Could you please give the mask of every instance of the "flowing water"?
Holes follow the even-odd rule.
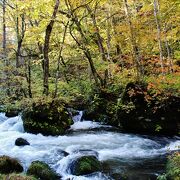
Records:
[[[0,155],[6,155],[17,158],[21,161],[26,171],[31,162],[37,160],[42,160],[49,164],[57,173],[61,174],[64,180],[68,179],[73,180],[97,180],[120,179],[120,174],[125,174],[132,180],[141,179],[139,180],[153,179],[154,175],[164,172],[164,168],[166,161],[166,155],[172,151],[178,150],[180,144],[180,140],[177,136],[173,138],[161,137],[141,136],[132,134],[125,134],[115,131],[109,126],[104,126],[98,123],[90,121],[80,121],[82,115],[81,111],[80,114],[74,117],[74,122],[67,134],[68,135],[54,137],[52,136],[44,136],[40,134],[36,135],[24,132],[22,120],[20,116],[11,118],[7,118],[2,112],[0,115]],[[103,165],[104,172],[95,173],[88,176],[74,176],[70,174],[70,163],[76,158],[83,155],[96,155]],[[19,147],[14,145],[15,140],[20,137],[25,138],[30,144],[30,146]],[[69,152],[69,155],[65,157],[63,151]]]

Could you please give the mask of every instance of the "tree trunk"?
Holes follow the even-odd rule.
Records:
[[[96,42],[98,46],[100,53],[101,53],[102,61],[106,61],[105,50],[105,49],[102,42],[102,38],[99,31],[99,27],[97,25],[95,14],[94,14],[88,5],[86,6],[88,11],[91,16],[92,21],[95,29],[95,33],[97,40],[96,38]]]
[[[131,37],[130,35],[131,42],[133,53],[133,55],[135,63],[137,74],[137,80],[139,81],[141,78],[143,74],[143,70],[142,65],[140,61],[139,53],[139,49],[137,44],[136,42],[136,38],[134,33],[134,29],[132,24],[130,15],[129,10],[129,9],[128,5],[127,0],[124,0],[125,10],[127,18],[128,23],[129,25],[130,33]]]
[[[7,50],[6,46],[7,42],[6,37],[7,36],[6,33],[6,16],[5,18],[6,14],[6,0],[3,0],[3,55],[6,66],[7,64],[6,60],[7,61],[6,57],[7,59],[6,55],[7,57]]]
[[[31,85],[32,84],[31,81],[31,58],[32,60],[31,56],[32,55],[28,56],[27,64],[26,62],[25,65],[26,70],[25,68],[26,72],[26,79],[28,86],[28,92],[29,98],[32,98],[32,94]]]
[[[20,32],[19,22],[20,24],[19,18],[17,15],[16,22],[16,29],[17,37],[17,41],[18,45],[17,43],[16,58],[16,68],[19,68],[21,65],[21,61],[20,63],[21,59],[21,51],[23,40],[25,35],[26,27],[25,29],[26,24],[25,23],[25,19],[24,15],[21,15],[21,30]]]
[[[5,66],[9,66],[9,61],[7,55],[7,35],[6,20],[6,0],[3,0],[3,57],[5,65]],[[6,91],[7,96],[10,96],[11,95],[10,91],[10,87],[9,74],[7,70],[5,73],[5,80],[7,84]]]
[[[65,27],[63,35],[63,37],[60,49],[59,54],[57,66],[56,74],[55,87],[54,98],[56,98],[58,90],[58,81],[60,70],[60,61],[62,58],[62,53],[63,49],[66,36],[68,26],[69,22],[68,22]]]
[[[159,6],[158,2],[159,4],[158,0],[154,0],[153,5],[154,3],[154,13],[157,29],[157,35],[159,47],[160,59],[161,68],[162,74],[164,74],[164,70],[163,55],[162,47],[161,34],[161,28],[159,19],[158,15],[159,17]]]
[[[171,74],[174,70],[173,69],[173,63],[171,55],[171,50],[168,39],[167,38],[167,33],[168,29],[167,31],[167,26],[165,23],[165,44],[167,52],[168,63],[169,71]]]
[[[44,57],[44,83],[43,81],[44,90],[43,92],[47,97],[49,93],[49,86],[48,82],[49,76],[49,48],[50,39],[53,27],[55,20],[58,10],[58,9],[60,2],[59,0],[56,0],[56,5],[55,3],[53,14],[51,18],[50,22],[46,28],[45,37],[44,47],[43,51]]]
[[[86,44],[87,42],[87,40],[81,28],[81,25],[78,20],[76,16],[74,19],[73,17],[73,20],[75,23],[77,27],[79,34],[80,32],[81,37],[85,44],[80,44],[82,43],[79,43],[77,39],[73,36],[72,32],[70,29],[70,33],[73,38],[81,49],[83,50],[84,54],[86,57],[89,63],[93,77],[95,81],[97,87],[99,88],[99,84],[101,86],[103,86],[103,81],[99,74],[98,74],[94,65],[93,58],[92,60],[91,54],[88,48],[87,49],[85,43]]]

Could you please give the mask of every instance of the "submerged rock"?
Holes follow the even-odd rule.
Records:
[[[101,164],[95,156],[84,156],[80,157],[73,161],[71,165],[70,166],[71,172],[73,175],[77,175],[77,176],[81,175],[85,175],[100,171],[102,170],[101,165]]]
[[[49,165],[43,162],[39,161],[34,161],[30,166],[27,171],[27,175],[31,175],[39,179],[46,180],[56,180],[60,179],[60,176],[55,173],[49,166]]]
[[[15,142],[15,145],[18,146],[23,146],[30,145],[30,143],[25,139],[21,138],[17,138]]]
[[[40,102],[35,102],[33,103],[31,108],[28,108],[23,111],[22,116],[25,131],[27,132],[36,134],[41,133],[44,135],[60,135],[64,134],[67,129],[69,129],[71,124],[72,124],[72,120],[65,105],[66,104],[62,102],[57,100],[52,100],[54,101],[47,101],[49,102],[44,101]]]
[[[55,153],[58,157],[59,155],[65,157],[69,155],[69,153],[63,150],[59,149],[55,151]]]
[[[23,171],[23,167],[22,166],[17,159],[6,156],[0,156],[0,173],[4,174],[17,173],[21,173]]]

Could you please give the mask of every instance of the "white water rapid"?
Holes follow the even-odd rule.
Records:
[[[170,151],[178,150],[180,143],[180,139],[177,137],[172,139],[164,137],[159,138],[127,134],[106,130],[103,128],[109,128],[109,126],[103,126],[98,123],[87,121],[80,121],[83,112],[80,112],[79,116],[75,116],[74,119],[75,123],[71,127],[70,131],[67,135],[54,137],[50,136],[44,136],[40,134],[36,135],[24,132],[22,120],[20,116],[11,118],[7,118],[2,112],[0,115],[0,155],[9,155],[7,156],[18,158],[23,165],[25,170],[26,171],[31,162],[37,160],[42,160],[49,164],[57,173],[61,174],[64,180],[68,179],[72,180],[104,180],[111,179],[108,175],[119,173],[126,171],[132,173],[151,173],[158,173],[156,168],[153,167],[153,163],[161,164],[161,160],[157,160]],[[70,174],[69,165],[73,159],[83,155],[84,154],[93,154],[97,156],[99,160],[105,164],[108,164],[110,171],[105,170],[106,175],[103,173],[96,173],[89,176],[74,176]],[[26,139],[30,144],[30,146],[18,147],[20,146],[15,146],[15,140],[20,137]],[[62,150],[68,152],[68,156],[64,157]]]

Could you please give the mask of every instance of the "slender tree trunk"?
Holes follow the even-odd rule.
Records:
[[[110,65],[111,61],[111,31],[112,33],[111,29],[113,29],[112,21],[110,17],[111,17],[112,10],[110,6],[107,11],[107,18],[106,16],[107,20],[107,33],[106,31],[107,35],[107,43],[106,41],[107,47],[107,52],[108,68],[108,78],[106,79],[111,78],[109,79],[113,78],[113,74],[111,73],[111,69]],[[110,1],[109,3],[111,3]],[[105,76],[106,78],[106,75]]]
[[[83,44],[81,44],[73,34],[71,28],[70,29],[70,33],[71,35],[78,45],[83,51],[85,55],[88,60],[91,70],[93,77],[97,86],[99,86],[99,81],[100,83],[100,85],[103,86],[103,80],[97,72],[95,67],[94,64],[93,60],[91,56],[91,54],[88,48],[86,48],[86,44],[88,44],[88,40],[86,38],[85,34],[84,34],[82,29],[81,26],[81,25],[77,17],[72,14],[72,19],[75,24],[76,24],[78,32],[80,33],[81,37],[82,41],[83,39]]]
[[[97,88],[101,87],[99,86],[104,86],[104,81],[101,77],[96,70],[95,66],[94,65],[93,58],[92,60],[91,54],[89,50],[89,48],[87,48],[88,42],[88,41],[81,26],[81,24],[78,18],[75,13],[71,4],[68,0],[65,0],[66,5],[70,13],[70,14],[65,13],[66,16],[71,19],[73,23],[70,26],[70,33],[72,37],[80,48],[83,50],[84,54],[88,60],[92,75],[95,81]],[[72,30],[72,25],[75,24],[79,33],[81,38],[81,42],[74,36]],[[64,14],[63,11],[62,13]]]
[[[22,41],[21,41],[19,29],[19,18],[17,15],[16,22],[16,29],[17,37],[17,41],[18,45],[17,43],[16,57],[16,68],[20,67],[19,66],[19,59],[20,55],[21,51],[20,53],[21,47]]]
[[[31,84],[31,60],[32,59],[28,58],[28,74],[29,78],[28,85],[28,93],[30,98],[32,98]]]
[[[127,0],[124,0],[125,11],[126,13],[127,19],[129,26],[130,32],[131,46],[132,44],[133,55],[135,63],[137,74],[137,78],[138,82],[140,80],[142,75],[143,75],[143,70],[142,65],[140,61],[139,53],[139,49],[137,44],[136,42],[136,38],[134,33],[134,29],[132,24],[130,14],[128,5]]]
[[[7,44],[7,40],[6,37],[7,39],[6,25],[6,16],[5,18],[6,14],[6,0],[3,0],[3,55],[6,66],[7,64],[7,58],[6,60],[7,56],[7,46],[6,48]]]
[[[44,47],[43,51],[44,57],[44,83],[43,81],[44,90],[43,92],[47,97],[49,93],[49,86],[48,82],[49,78],[49,47],[50,39],[53,27],[55,20],[58,10],[58,9],[60,2],[61,1],[57,0],[56,1],[54,8],[53,14],[51,18],[50,22],[46,28],[45,37]]]
[[[101,86],[103,86],[103,80],[97,72],[95,67],[94,64],[93,60],[91,56],[91,54],[88,48],[85,47],[87,46],[80,44],[82,43],[79,43],[77,39],[73,36],[73,35],[71,31],[71,35],[81,49],[83,50],[84,54],[86,57],[88,61],[90,66],[91,72],[95,81],[97,87],[99,88],[99,84]],[[81,38],[85,41],[87,40],[83,38],[85,38],[85,37],[80,26],[78,25],[79,23],[76,25],[80,28],[77,28],[80,30]]]
[[[16,25],[17,39],[18,43],[17,41],[18,45],[17,43],[16,58],[16,68],[19,68],[20,67],[21,55],[21,50],[23,41],[25,34],[25,30],[26,32],[25,28],[26,24],[25,26],[25,18],[23,14],[21,17],[21,30],[20,32],[19,22],[20,24],[19,19],[19,17],[16,18]]]
[[[95,29],[95,33],[97,40],[96,38],[96,42],[98,46],[100,53],[101,53],[102,61],[106,61],[105,50],[104,46],[103,45],[102,38],[100,34],[98,25],[97,24],[95,15],[92,11],[88,5],[86,6],[88,11],[91,16],[92,21]]]
[[[6,0],[3,0],[3,57],[5,65],[5,66],[9,66],[9,61],[7,55],[7,35],[6,20]],[[10,96],[11,92],[10,94],[10,89],[9,74],[7,70],[5,73],[5,80],[7,84],[6,91],[7,95]]]
[[[122,66],[121,67],[121,71],[123,69],[124,65],[124,63],[122,58],[123,52],[122,54],[122,49],[120,44],[120,40],[119,42],[118,38],[114,38],[116,39],[115,46],[115,47],[117,58],[119,58],[118,65]],[[117,23],[115,21],[114,16],[112,22],[113,33],[115,37],[119,37],[117,36],[119,35],[116,29],[116,27]]]
[[[174,70],[173,69],[173,63],[171,55],[171,50],[167,37],[167,31],[168,31],[165,23],[165,44],[167,52],[168,63],[169,71],[171,74]]]
[[[28,92],[29,98],[32,98],[32,92],[31,88],[32,90],[31,85],[32,87],[31,83],[32,85],[31,80],[31,58],[32,60],[31,56],[32,55],[28,56],[27,64],[26,62],[25,65],[26,70],[25,68],[26,74],[26,79],[28,86]]]
[[[60,70],[60,61],[62,58],[62,53],[63,49],[66,36],[68,25],[69,23],[69,21],[65,27],[63,35],[63,37],[60,49],[59,54],[57,66],[56,74],[55,87],[54,98],[58,97],[57,96],[58,88],[58,81]]]
[[[164,70],[163,55],[162,45],[161,36],[161,29],[159,17],[159,4],[158,0],[154,0],[153,5],[154,3],[154,13],[157,29],[157,35],[159,47],[160,59],[161,68],[162,74],[164,74]]]
[[[171,52],[168,40],[167,41],[167,37],[165,37],[165,44],[167,52],[168,60],[169,71],[171,74],[174,70],[173,69],[173,60],[172,62]]]

